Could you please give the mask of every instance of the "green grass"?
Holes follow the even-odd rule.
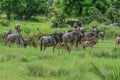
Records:
[[[31,35],[37,32],[36,28],[38,28],[39,26],[40,32],[45,33],[53,33],[58,30],[59,32],[70,29],[73,29],[69,27],[67,28],[60,28],[54,29],[50,28],[51,23],[52,24],[50,21],[46,21],[44,20],[39,22],[35,21],[13,21],[15,20],[11,21],[9,26],[8,27],[2,26],[0,26],[1,43],[0,44],[0,80],[103,80],[103,77],[102,79],[100,75],[99,77],[100,72],[104,75],[109,77],[105,77],[110,80],[113,79],[119,80],[119,75],[120,69],[118,69],[120,65],[120,47],[116,48],[115,45],[114,38],[110,38],[106,37],[104,41],[99,40],[99,44],[98,42],[93,48],[88,48],[85,50],[83,50],[79,45],[79,49],[76,48],[72,50],[70,54],[67,52],[62,53],[61,49],[57,46],[54,53],[52,51],[52,47],[47,48],[45,52],[44,51],[40,51],[40,49],[39,45],[37,49],[28,47],[24,49],[25,48],[17,48],[16,45],[12,45],[12,47],[7,47],[3,46],[3,41],[2,43],[3,37],[2,39],[3,33],[4,31],[8,29],[12,29],[14,34],[15,33],[16,33],[14,29],[14,25],[17,23],[21,25],[22,33],[25,38],[26,34],[24,32],[25,28],[26,29],[31,31],[29,35]],[[113,29],[113,32],[118,32],[118,28],[112,28],[111,30]],[[104,27],[104,25],[99,25],[101,26],[100,28]],[[105,29],[109,31],[109,29],[110,28]],[[92,63],[96,66],[94,66],[90,63]],[[89,26],[92,25],[94,24],[90,24]],[[91,28],[89,27],[88,27],[89,29]],[[116,67],[117,65],[117,69]]]
[[[106,58],[107,57],[102,56],[102,55],[98,57],[97,56],[93,57],[92,55],[94,55],[93,53],[99,54],[102,52],[107,52],[112,55],[113,53],[112,52],[115,46],[111,46],[109,45],[114,45],[113,40],[105,40],[104,42],[100,42],[97,44],[92,48],[87,48],[85,51],[80,48],[80,50],[76,49],[73,49],[70,54],[68,53],[62,53],[59,48],[55,50],[55,53],[52,53],[52,49],[51,48],[47,48],[45,52],[44,51],[40,51],[39,48],[35,49],[33,48],[29,48],[29,47],[25,49],[23,48],[16,48],[15,46],[11,47],[12,48],[0,46],[0,73],[1,71],[0,76],[1,80],[19,80],[23,79],[36,80],[74,80],[88,80],[86,79],[93,80],[102,80],[100,77],[93,73],[92,73],[91,69],[93,68],[91,64],[92,63],[94,63],[100,70],[104,71],[104,73],[110,74],[111,71],[114,70],[115,65],[116,65],[120,66],[120,62],[119,58],[112,58],[111,56]],[[115,50],[114,52],[116,52]]]

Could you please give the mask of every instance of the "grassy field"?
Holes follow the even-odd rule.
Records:
[[[116,48],[115,45],[114,35],[119,33],[119,29],[118,27],[114,27],[106,26],[102,24],[98,24],[100,29],[101,29],[105,28],[106,32],[106,37],[104,41],[99,40],[99,44],[98,42],[93,48],[88,48],[84,51],[81,47],[73,49],[70,54],[67,52],[62,53],[61,48],[60,50],[58,45],[57,48],[56,46],[55,53],[52,53],[52,48],[47,48],[45,52],[44,51],[40,51],[39,44],[37,49],[32,48],[28,47],[24,49],[25,48],[17,48],[13,44],[11,48],[3,46],[4,44],[2,36],[3,36],[3,32],[8,29],[12,29],[14,34],[15,33],[14,26],[17,22],[21,25],[22,33],[24,37],[27,37],[25,33],[24,34],[24,30],[28,30],[31,31],[29,35],[31,36],[35,34],[37,32],[36,28],[39,28],[41,33],[48,33],[46,34],[54,33],[55,31],[59,32],[64,31],[71,29],[70,27],[53,29],[49,26],[53,23],[49,21],[42,21],[44,20],[38,21],[14,21],[13,19],[8,27],[5,27],[0,25],[0,35],[1,39],[0,48],[0,80],[120,80],[120,47]],[[94,25],[98,23],[94,22],[89,25],[85,26],[85,29],[90,29],[92,25]]]

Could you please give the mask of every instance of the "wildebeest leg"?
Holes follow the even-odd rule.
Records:
[[[42,52],[42,46],[41,44],[40,49]]]
[[[7,46],[8,42],[6,39],[5,46]]]
[[[10,48],[11,44],[11,43],[12,42],[8,41],[8,45]]]
[[[69,48],[67,48],[67,50],[69,53],[70,54],[71,49]]]
[[[78,48],[79,41],[77,39],[76,44],[77,50]]]
[[[29,44],[31,49],[31,46],[32,48],[33,43],[31,40]]]
[[[17,47],[19,48],[20,47],[20,43],[16,42]]]
[[[47,46],[45,43],[44,48],[44,52]]]
[[[75,48],[77,44],[77,39],[76,41],[75,39],[73,48]]]

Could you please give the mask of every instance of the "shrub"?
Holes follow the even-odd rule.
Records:
[[[114,66],[112,72],[110,73],[108,73],[108,71],[106,75],[105,72],[100,70],[98,67],[95,67],[97,66],[92,63],[93,68],[91,70],[94,74],[98,76],[103,80],[119,80],[120,78],[120,66]]]
[[[93,53],[92,54],[93,57],[101,58],[102,57],[107,58],[111,57],[110,53],[109,52],[102,51]]]
[[[17,54],[6,54],[5,58],[7,58],[4,60],[8,61],[13,60],[17,60],[21,57]]]
[[[44,67],[42,65],[34,64],[29,64],[28,66],[27,64],[28,74],[28,75],[36,77],[41,77],[42,76],[43,77],[46,71]]]
[[[4,19],[2,20],[0,20],[0,24],[3,26],[9,26],[9,21]]]
[[[61,24],[60,23],[59,28],[66,28],[70,25],[66,24]]]
[[[28,74],[29,76],[38,77],[42,77],[55,76],[53,77],[57,76],[61,77],[59,76],[65,76],[69,74],[69,71],[66,70],[62,68],[58,68],[57,70],[55,69],[50,68],[47,66],[48,67],[38,64],[28,64],[27,66]]]

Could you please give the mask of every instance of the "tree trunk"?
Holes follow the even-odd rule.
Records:
[[[10,20],[11,18],[10,13],[7,13],[6,16],[7,16],[7,20]]]

